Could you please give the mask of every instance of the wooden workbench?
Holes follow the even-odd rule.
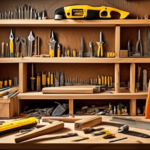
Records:
[[[104,128],[105,130],[109,130],[113,133],[115,133],[116,137],[115,139],[119,138],[128,137],[128,139],[127,139],[110,144],[109,141],[113,139],[102,139],[102,137],[101,136],[97,136],[95,137],[91,134],[85,134],[81,131],[75,131],[74,128],[74,124],[72,123],[65,123],[65,128],[62,130],[55,132],[51,134],[41,136],[25,142],[23,142],[20,144],[15,144],[14,137],[19,133],[17,132],[9,133],[9,134],[1,136],[0,139],[0,149],[17,149],[21,150],[28,149],[43,149],[41,150],[48,149],[104,149],[102,150],[109,149],[121,150],[130,149],[139,149],[143,150],[147,149],[148,150],[150,147],[150,138],[147,139],[129,135],[118,133],[118,128],[121,124],[114,122],[110,122],[111,117],[109,116],[103,116],[102,119],[103,121],[101,125],[100,123],[100,127]],[[61,139],[49,140],[49,136],[54,135],[68,133],[70,132],[74,132],[78,133],[79,136],[89,137],[89,140],[82,141],[78,142],[70,142],[73,140],[78,138],[79,137],[74,137]],[[131,131],[148,134],[150,135],[150,131],[141,129],[134,128],[130,128],[130,132]],[[134,117],[140,119],[144,120],[144,117]],[[45,123],[40,122],[44,125]]]

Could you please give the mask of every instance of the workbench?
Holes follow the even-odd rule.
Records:
[[[120,123],[109,121],[112,117],[108,116],[103,116],[102,118],[102,122],[99,126],[105,129],[105,130],[109,130],[116,135],[116,138],[110,139],[103,139],[102,136],[95,136],[95,137],[91,134],[84,134],[83,131],[75,131],[74,128],[74,124],[72,123],[65,123],[65,128],[59,131],[49,134],[38,137],[21,143],[22,144],[15,144],[14,138],[18,133],[19,132],[14,132],[4,135],[0,137],[0,149],[20,149],[18,150],[33,149],[38,150],[43,149],[41,150],[48,149],[98,149],[104,149],[102,150],[110,149],[121,150],[130,149],[134,149],[145,150],[145,149],[149,150],[150,144],[150,138],[144,138],[118,133],[118,129],[121,125]],[[87,140],[82,141],[78,142],[71,142],[71,141],[76,139],[79,137],[75,137],[60,139],[54,139],[49,140],[50,135],[55,135],[68,133],[72,132],[73,133],[77,132],[79,136],[89,137],[89,139]],[[150,135],[150,131],[147,130],[134,128],[130,127],[128,131],[132,131],[146,134]],[[121,141],[118,141],[110,144],[109,141],[114,140],[120,138],[124,138],[122,137],[127,137],[129,138]],[[144,117],[139,117],[135,116],[137,117],[132,117],[133,119],[138,118],[136,119],[144,120]],[[42,124],[46,124],[48,123],[39,122]],[[5,122],[9,121],[11,120],[5,120],[7,121]],[[84,117],[88,117],[86,116],[81,116]]]

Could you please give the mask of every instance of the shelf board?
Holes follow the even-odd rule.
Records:
[[[140,19],[139,20],[135,19],[128,19],[120,20],[122,19],[101,20],[70,20],[72,19],[58,20],[51,19],[43,20],[19,20],[14,19],[10,20],[0,20],[0,27],[29,27],[33,26],[42,27],[116,27],[114,26],[119,25],[123,27],[140,26],[149,26],[150,24],[150,20],[146,20]]]
[[[33,57],[26,57],[24,58],[0,58],[0,63],[150,63],[150,58],[89,58],[91,57],[87,58],[83,58],[75,57],[76,58],[72,57],[73,58],[63,57],[47,58],[43,58],[39,57],[41,58]]]
[[[147,97],[147,92],[131,93],[117,93],[113,92],[113,94],[104,93],[86,94],[44,94],[41,92],[27,92],[25,93],[21,93],[18,95],[18,99],[27,99],[25,100],[29,99],[33,99],[31,100],[36,99],[34,100],[39,99],[61,99],[59,100],[64,99],[86,99],[84,100],[91,99],[146,99]]]
[[[10,103],[10,99],[4,99],[0,98],[0,104],[3,103]]]

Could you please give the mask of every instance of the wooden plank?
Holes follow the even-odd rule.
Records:
[[[61,87],[49,87],[51,88],[46,87],[48,88],[43,88],[42,91],[43,94],[92,94],[93,92],[93,88],[91,87],[87,88],[89,87],[85,88],[75,88],[71,87],[73,88],[69,88],[65,87],[67,88]]]
[[[119,58],[120,44],[120,26],[116,26],[115,31],[115,54],[116,58]]]
[[[74,113],[74,100],[73,99],[69,99],[69,115],[72,115],[73,117]]]
[[[108,99],[146,99],[147,97],[147,92],[130,93],[128,92],[123,93],[119,93],[113,92],[113,94],[109,94],[106,92],[107,93],[85,94],[42,94],[42,92],[27,92],[25,93],[21,93],[18,95],[18,99],[22,99],[27,100],[27,99],[31,100],[30,99],[34,100],[39,99],[61,99],[59,100],[68,99],[84,99],[82,100],[91,99],[99,99],[103,100]]]
[[[119,93],[120,89],[120,65],[119,64],[115,64],[115,92],[118,93]]]
[[[136,67],[135,63],[132,63],[130,66],[130,91],[131,93],[135,93],[135,77],[136,79],[135,72]]]
[[[27,90],[27,64],[23,63],[19,63],[19,92],[22,93],[26,92]]]
[[[130,102],[130,115],[132,116],[136,116],[136,99],[131,99]]]
[[[53,19],[42,20],[27,20],[29,21],[23,20],[18,20],[12,19],[14,20],[0,20],[0,27],[116,27],[114,26],[118,25],[122,27],[132,27],[134,26],[139,27],[144,26],[149,26],[150,24],[150,20],[142,20],[130,19],[118,20],[120,19],[114,20],[116,19],[110,20],[76,20],[70,20],[72,19],[62,20],[58,21]]]
[[[26,57],[21,59],[19,58],[2,58],[0,59],[0,63],[90,63],[88,62],[93,63],[132,63],[130,62],[135,63],[150,63],[150,59],[145,57],[143,58],[102,58],[104,59],[98,58],[83,58],[75,57],[77,58],[62,57],[56,58],[58,57],[52,58],[41,58],[29,57],[31,58]]]

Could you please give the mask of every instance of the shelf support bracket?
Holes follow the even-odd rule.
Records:
[[[118,93],[120,92],[120,66],[117,62],[117,64],[115,64],[115,92]]]
[[[130,115],[132,116],[136,116],[136,99],[131,99],[130,102]]]
[[[115,29],[115,57],[118,58],[119,58],[120,46],[120,33],[121,27],[120,26],[116,26]]]
[[[135,63],[131,63],[133,64],[130,64],[130,91],[131,93],[135,93],[135,77],[136,67]]]

